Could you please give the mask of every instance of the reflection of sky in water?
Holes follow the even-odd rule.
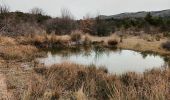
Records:
[[[148,69],[157,68],[162,66],[165,64],[164,59],[158,56],[149,55],[144,58],[140,53],[133,51],[127,50],[123,50],[121,51],[116,51],[98,52],[97,53],[94,51],[91,52],[87,55],[85,55],[84,52],[83,52],[79,54],[70,54],[69,56],[65,57],[61,55],[57,54],[53,55],[49,52],[48,53],[48,57],[46,58],[39,59],[41,63],[43,63],[48,66],[59,63],[64,62],[69,62],[79,64],[88,65],[93,64],[97,66],[105,66],[111,74],[112,73],[116,73],[118,74],[131,71],[138,72],[143,72]]]

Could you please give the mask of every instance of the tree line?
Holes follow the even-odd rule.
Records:
[[[23,35],[33,33],[41,33],[45,31],[47,34],[53,33],[61,35],[70,34],[72,31],[77,30],[81,30],[85,33],[88,33],[94,35],[100,36],[104,36],[111,35],[109,34],[116,32],[114,31],[128,32],[128,31],[132,33],[143,31],[146,33],[151,34],[155,34],[159,32],[169,32],[170,30],[170,18],[157,17],[153,17],[150,12],[144,17],[146,18],[132,18],[116,19],[112,18],[108,19],[102,19],[99,14],[97,17],[93,18],[87,18],[89,17],[80,20],[76,20],[71,12],[67,9],[62,9],[61,12],[61,16],[59,17],[53,18],[45,14],[43,10],[39,8],[35,8],[31,9],[29,13],[24,13],[20,11],[10,12],[10,8],[8,6],[4,5],[0,5],[0,34],[5,33],[3,34],[16,35]]]

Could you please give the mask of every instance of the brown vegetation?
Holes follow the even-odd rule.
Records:
[[[70,36],[71,36],[71,40],[75,42],[79,42],[80,41],[82,37],[82,33],[84,32],[80,31],[76,30],[78,31],[73,31]]]
[[[65,64],[55,65],[50,68],[46,68],[42,67],[33,69],[35,72],[31,75],[28,87],[25,90],[24,94],[17,96],[17,99],[22,99],[22,97],[24,97],[28,99],[49,99],[47,100],[54,99],[76,99],[81,98],[85,100],[85,99],[104,100],[116,99],[117,100],[125,100],[123,99],[130,100],[134,99],[137,100],[145,99],[152,100],[157,100],[161,99],[165,100],[169,98],[169,80],[168,80],[170,73],[169,69],[162,70],[156,69],[149,71],[147,71],[142,75],[134,73],[127,73],[120,76],[118,75],[108,75],[104,70],[100,69],[98,69],[94,66],[89,66],[87,67],[79,65],[73,64],[63,63]],[[16,86],[16,87],[21,88],[21,87]]]
[[[140,51],[149,51],[156,52],[162,54],[169,54],[169,53],[166,49],[162,49],[164,48],[162,44],[163,44],[169,39],[160,34],[159,37],[159,42],[157,39],[158,36],[156,35],[150,35],[144,34],[140,36],[127,35],[122,37],[123,42],[118,42],[122,38],[115,34],[108,36],[103,37],[93,36],[87,34],[83,34],[83,32],[79,31],[75,31],[71,34],[73,35],[63,35],[61,36],[53,34],[37,34],[25,36],[19,36],[14,38],[5,36],[1,36],[0,39],[0,44],[3,45],[12,45],[19,44],[26,45],[30,45],[42,48],[62,47],[66,47],[68,48],[74,45],[74,42],[77,42],[78,45],[80,41],[80,44],[88,44],[88,45],[96,43],[99,45],[105,46],[106,47],[110,47],[111,44],[109,43],[113,42],[116,43],[116,46],[119,48],[135,50]],[[117,40],[117,43],[116,42]]]
[[[170,41],[166,41],[165,43],[162,43],[162,47],[167,50],[170,50]]]
[[[0,43],[1,47],[3,45],[15,45],[16,43],[15,39],[10,37],[4,36],[0,36]]]
[[[147,71],[143,74],[139,74],[131,72],[121,75],[114,75],[108,73],[107,69],[103,68],[97,68],[94,66],[86,66],[67,63],[56,65],[51,66],[50,68],[46,68],[44,65],[38,64],[35,60],[36,57],[39,56],[39,49],[35,47],[34,43],[44,44],[45,42],[54,44],[58,43],[65,44],[72,42],[70,35],[59,36],[54,34],[40,34],[42,35],[35,34],[37,35],[23,36],[14,37],[0,36],[0,70],[7,80],[4,84],[6,83],[7,87],[7,92],[12,94],[15,100],[22,99],[43,99],[47,100],[54,99],[82,99],[86,100],[88,99],[107,100],[111,99],[122,100],[126,99],[129,100],[139,100],[143,99],[154,100],[164,99],[165,100],[169,98],[169,78],[170,73],[169,68],[162,70],[158,69],[154,69],[150,71]],[[117,47],[128,49],[143,51],[149,50],[164,54],[169,54],[169,52],[161,48],[161,44],[167,41],[166,37],[161,37],[159,42],[155,38],[154,41],[146,41],[143,37],[135,36],[123,36],[123,42],[117,44]],[[91,36],[86,34],[81,36],[84,43],[90,43],[103,41],[104,44],[108,44],[112,45],[121,38],[115,34],[108,37],[101,37]]]
[[[14,46],[1,46],[0,51],[1,58],[2,56],[4,59],[13,60],[17,60],[15,59],[21,60],[28,59],[26,60],[34,58],[35,55],[38,50],[36,50],[38,49],[30,45],[16,45]]]
[[[38,8],[33,8],[30,13],[25,13],[17,11],[15,12],[11,12],[8,6],[0,5],[0,89],[0,99],[11,99],[6,96],[12,95],[11,96],[13,100],[35,100],[39,99],[48,100],[64,99],[79,100],[147,100],[168,100],[170,97],[169,93],[170,91],[170,68],[160,69],[155,69],[139,74],[131,72],[120,75],[115,75],[108,73],[107,69],[103,67],[98,69],[95,65],[87,66],[65,63],[52,66],[48,68],[42,64],[38,64],[36,60],[37,56],[45,56],[40,48],[67,47],[77,46],[77,44],[94,45],[98,45],[102,47],[111,47],[115,46],[119,48],[137,50],[142,52],[146,51],[150,51],[169,56],[170,54],[170,42],[167,42],[169,35],[170,37],[169,31],[170,19],[155,18],[148,14],[145,19],[137,19],[133,20],[129,19],[114,19],[102,20],[99,16],[94,19],[90,18],[79,20],[75,20],[74,17],[68,9],[61,9],[61,17],[53,18],[44,14],[43,10]],[[163,33],[158,34],[158,30]]]
[[[118,43],[118,41],[116,40],[108,40],[108,45],[111,46],[116,46]]]

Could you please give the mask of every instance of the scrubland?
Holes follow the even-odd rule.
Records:
[[[24,13],[19,11],[11,12],[8,6],[0,5],[0,100],[73,100],[168,100],[170,97],[170,69],[168,68],[154,69],[146,71],[142,74],[132,72],[128,72],[121,75],[116,75],[113,73],[108,73],[108,71],[105,67],[99,68],[93,65],[86,66],[69,63],[65,63],[54,65],[48,68],[43,64],[37,62],[36,58],[47,56],[44,50],[56,48],[76,48],[95,45],[104,48],[113,48],[128,49],[143,52],[153,52],[167,57],[167,61],[169,62],[170,52],[170,44],[169,40],[170,34],[170,18],[154,17],[149,12],[145,18],[111,19],[104,20],[98,16],[95,18],[86,18],[82,20],[75,20],[74,17],[68,9],[64,9],[60,12],[62,16],[54,18],[44,14],[43,9],[35,8],[28,13]]]
[[[161,69],[155,69],[148,71],[142,74],[131,72],[120,75],[116,75],[108,73],[107,69],[103,68],[97,68],[92,65],[87,66],[67,63],[57,64],[59,65],[54,65],[48,68],[43,65],[38,63],[35,59],[46,55],[41,48],[50,48],[49,44],[61,45],[68,48],[73,46],[94,45],[98,45],[104,48],[106,47],[111,48],[115,46],[119,48],[135,50],[143,52],[148,51],[156,52],[163,55],[169,55],[169,51],[162,47],[162,43],[164,43],[169,39],[165,37],[161,37],[159,41],[153,36],[148,35],[144,36],[133,36],[129,35],[123,37],[122,41],[120,41],[120,36],[114,34],[110,36],[102,37],[92,36],[88,34],[83,34],[75,33],[79,35],[78,38],[72,38],[72,36],[66,35],[61,36],[44,34],[40,35],[22,36],[15,37],[1,36],[0,39],[0,74],[1,79],[0,80],[4,85],[0,84],[0,88],[5,87],[7,88],[0,89],[0,94],[2,99],[19,100],[19,99],[26,100],[35,100],[39,99],[46,100],[60,99],[61,100],[65,99],[82,100],[125,100],[123,99],[132,100],[165,100],[169,99],[170,83],[169,79],[170,77],[170,72],[169,68]],[[44,46],[40,46],[42,43]],[[35,43],[39,43],[38,45]]]

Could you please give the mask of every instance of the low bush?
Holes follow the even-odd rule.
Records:
[[[118,43],[118,41],[116,40],[109,40],[108,43],[109,46],[116,46]]]
[[[163,35],[165,37],[170,37],[170,32],[164,32]]]
[[[91,43],[91,41],[89,37],[87,36],[85,36],[84,41],[85,46],[86,45]]]
[[[157,40],[155,41],[160,41],[161,37],[160,35],[156,35],[155,39]]]
[[[75,30],[77,31],[73,31],[70,36],[71,36],[71,40],[75,42],[77,42],[81,40],[82,35],[82,31]]]
[[[162,44],[162,48],[167,49],[165,50],[170,50],[170,41],[168,41]]]

